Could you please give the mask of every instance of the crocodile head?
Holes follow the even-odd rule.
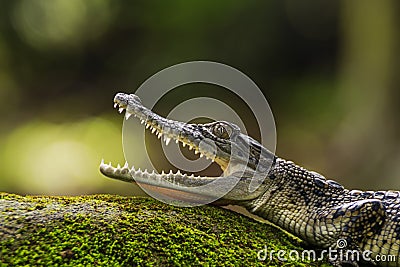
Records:
[[[126,110],[125,116],[126,120],[131,116],[137,117],[144,126],[168,144],[172,139],[177,143],[181,142],[183,147],[187,146],[189,150],[194,150],[194,153],[214,161],[222,168],[224,174],[220,177],[208,177],[189,175],[180,172],[174,173],[170,172],[158,174],[154,172],[150,173],[131,167],[126,163],[123,167],[114,167],[109,164],[101,163],[100,170],[105,176],[121,180],[176,190],[194,194],[216,196],[224,191],[223,199],[240,201],[254,199],[264,193],[268,186],[265,180],[270,167],[276,157],[255,140],[241,132],[239,127],[231,122],[220,121],[204,124],[192,124],[172,120],[162,117],[143,106],[139,97],[133,94],[117,93],[114,99],[114,106],[121,113]],[[251,181],[256,181],[257,188],[250,188]],[[213,187],[202,187],[213,182]],[[228,187],[234,182],[234,187]]]

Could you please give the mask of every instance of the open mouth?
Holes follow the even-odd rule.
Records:
[[[240,137],[240,127],[227,122],[219,121],[203,124],[194,124],[171,120],[158,115],[142,105],[138,95],[119,93],[114,98],[114,106],[121,114],[125,109],[125,119],[129,119],[132,115],[140,120],[141,124],[153,134],[164,141],[168,145],[172,140],[192,151],[200,157],[204,157],[216,163],[224,172],[218,176],[201,176],[185,174],[181,170],[158,173],[154,171],[141,170],[134,167],[129,167],[127,163],[123,166],[114,167],[110,164],[105,164],[103,160],[100,165],[100,170],[105,176],[119,180],[138,184],[153,197],[158,198],[160,191],[163,199],[167,199],[199,204],[211,203],[221,198],[228,199],[250,199],[261,192],[255,191],[247,194],[247,187],[253,176],[255,168],[251,167],[256,163],[248,161],[246,146],[242,146],[243,142],[251,139]],[[259,146],[255,146],[252,151],[256,153]]]
[[[219,162],[215,155],[215,150],[205,142],[203,142],[194,125],[184,123],[170,120],[162,117],[154,113],[142,105],[139,98],[134,95],[128,95],[120,93],[114,97],[114,108],[118,109],[119,114],[125,112],[125,119],[127,120],[132,116],[138,118],[141,124],[159,139],[163,140],[167,146],[172,140],[179,145],[179,143],[190,151],[192,151],[201,158],[205,158],[213,162],[215,161],[224,171],[225,164]],[[132,181],[132,177],[145,179],[149,177],[158,180],[164,179],[189,178],[202,178],[207,179],[212,177],[205,177],[185,174],[178,170],[175,173],[171,170],[168,172],[163,171],[159,174],[153,170],[149,172],[147,169],[142,171],[139,167],[137,170],[134,166],[130,167],[127,162],[121,167],[118,163],[117,167],[113,167],[111,163],[107,164],[102,160],[100,167],[100,171],[108,177],[117,177],[126,176],[126,180]]]

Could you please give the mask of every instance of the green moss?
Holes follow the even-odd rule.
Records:
[[[207,206],[192,208],[180,208],[168,205],[146,198],[99,195],[80,197],[40,197],[32,196],[24,197],[3,193],[0,197],[1,260],[3,265],[18,266],[46,265],[71,266],[105,265],[109,266],[142,265],[152,266],[169,265],[243,266],[247,265],[254,266],[281,266],[285,263],[289,266],[321,266],[321,263],[298,262],[281,262],[275,257],[270,261],[257,261],[257,252],[266,246],[270,249],[287,251],[295,249],[301,252],[302,248],[299,241],[287,235],[273,226],[255,221],[244,216],[222,208]]]

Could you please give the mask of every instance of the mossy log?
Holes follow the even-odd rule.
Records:
[[[218,207],[206,206],[191,208],[182,208],[171,206],[145,197],[127,197],[102,195],[75,197],[21,196],[5,193],[0,193],[0,236],[1,250],[0,259],[3,266],[140,266],[144,265],[165,266],[197,266],[201,265],[216,266],[283,266],[320,266],[324,263],[301,261],[282,262],[276,257],[260,261],[256,254],[267,246],[269,250],[296,250],[300,252],[303,250],[301,242],[271,225],[259,222],[235,212]]]

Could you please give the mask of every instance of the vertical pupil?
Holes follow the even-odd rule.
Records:
[[[214,133],[218,136],[222,138],[224,138],[224,135],[228,134],[227,133],[225,127],[221,126],[222,125],[217,125],[214,129]]]

